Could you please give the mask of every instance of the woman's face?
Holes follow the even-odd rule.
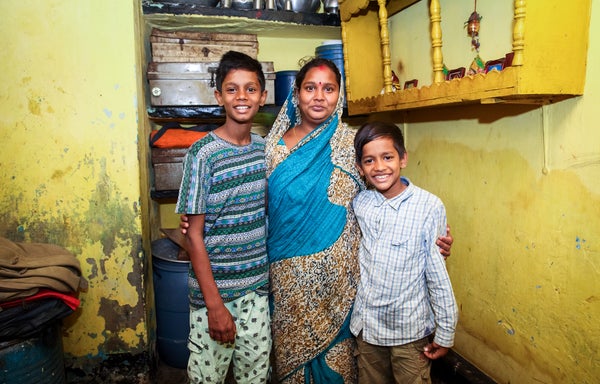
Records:
[[[335,74],[328,66],[322,65],[308,70],[299,90],[298,101],[303,124],[310,125],[313,129],[328,118],[334,112],[338,99],[340,90],[336,78]]]

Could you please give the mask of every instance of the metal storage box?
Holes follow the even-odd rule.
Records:
[[[152,148],[151,153],[151,158],[154,170],[154,187],[156,191],[174,191],[179,190],[183,172],[183,160],[188,149],[186,148]]]
[[[150,62],[148,66],[147,75],[150,88],[150,105],[155,106],[171,106],[218,105],[214,96],[215,85],[215,72],[219,62],[173,63]],[[275,104],[274,89],[275,76],[273,62],[261,62],[266,81],[267,99],[265,104]]]
[[[212,62],[220,60],[221,56],[229,50],[233,50],[244,53],[256,59],[258,52],[258,41],[256,34],[207,33],[188,31],[166,31],[154,28],[151,33],[150,39],[153,61],[156,62]]]

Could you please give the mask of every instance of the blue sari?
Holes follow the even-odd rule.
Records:
[[[266,149],[268,184],[268,251],[270,263],[272,319],[276,379],[282,383],[354,383],[357,379],[356,364],[354,358],[354,340],[349,330],[349,320],[359,278],[358,251],[360,232],[351,208],[352,199],[363,187],[360,177],[354,165],[353,137],[355,132],[341,122],[343,100],[341,96],[333,115],[289,150],[282,141],[284,133],[301,122],[295,95],[290,93],[268,136]]]

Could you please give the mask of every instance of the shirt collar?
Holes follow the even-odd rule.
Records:
[[[400,194],[390,199],[385,198],[380,192],[376,191],[375,190],[376,202],[375,206],[379,207],[386,203],[390,205],[393,209],[398,210],[402,203],[413,195],[415,187],[407,177],[401,176],[401,182],[407,186]]]

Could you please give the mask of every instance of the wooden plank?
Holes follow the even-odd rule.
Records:
[[[216,44],[225,45],[248,46],[258,46],[258,40],[242,40],[220,39],[215,38],[202,40],[203,39],[177,38],[162,37],[156,36],[151,36],[150,41],[152,43],[159,43],[179,45],[188,44],[209,44],[218,45]]]
[[[158,62],[170,62],[219,61],[222,55],[230,50],[235,50],[247,54],[256,59],[258,55],[258,43],[257,36],[253,34],[212,33],[182,30],[174,31],[167,31],[156,28],[152,28],[150,39],[152,51],[153,61]]]
[[[208,62],[213,61],[218,62],[221,58],[223,54],[231,50],[239,51],[246,54],[255,59],[259,56],[257,47],[247,46],[225,45],[207,44],[203,45],[195,44],[183,44],[157,43],[152,43],[152,58],[154,62]]]
[[[236,44],[243,44],[244,42],[257,43],[257,34],[225,33],[213,33],[181,30],[171,31],[162,30],[157,28],[153,28],[151,33],[150,40],[152,42],[156,41],[167,42],[178,42],[182,40],[189,40],[196,43],[207,42],[230,42]]]

